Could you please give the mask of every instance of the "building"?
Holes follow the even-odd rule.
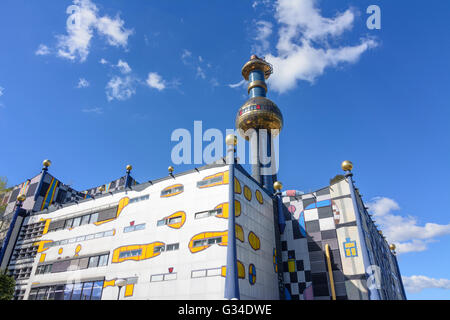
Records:
[[[175,174],[171,166],[166,177],[139,184],[131,177],[131,165],[124,177],[86,192],[78,192],[61,183],[48,173],[49,162],[45,160],[42,172],[8,194],[8,207],[3,218],[2,264],[16,279],[16,299],[96,300],[115,299],[263,299],[313,300],[348,299],[357,300],[406,299],[394,249],[389,245],[374,224],[352,180],[352,164],[346,160],[342,166],[346,174],[334,180],[324,188],[308,194],[293,190],[282,192],[282,186],[271,167],[275,158],[269,152],[269,163],[260,160],[259,146],[264,145],[271,151],[274,137],[281,130],[283,121],[281,113],[276,104],[266,98],[267,86],[265,82],[272,72],[271,65],[254,55],[241,71],[249,82],[249,99],[238,111],[235,126],[245,132],[254,129],[256,136],[247,136],[249,141],[257,141],[251,175],[235,159],[236,136],[227,136],[228,153],[227,158],[199,168]],[[264,130],[269,131],[265,136],[259,133]]]

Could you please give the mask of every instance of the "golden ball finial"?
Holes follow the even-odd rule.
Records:
[[[48,167],[52,165],[50,164],[52,164],[50,160],[47,159],[43,161],[43,165],[44,167]]]
[[[174,170],[175,169],[171,166],[168,167],[169,174],[172,174]]]
[[[276,191],[280,191],[283,187],[282,183],[278,181],[276,181],[273,185],[273,186]]]
[[[391,244],[389,247],[391,251],[395,251],[396,247],[395,244]]]
[[[25,201],[26,197],[24,194],[20,194],[19,196],[18,194],[17,201],[21,202]]]
[[[346,160],[342,162],[341,166],[344,171],[351,171],[353,168],[353,163],[350,161]]]
[[[235,145],[233,146],[237,145],[237,139],[236,135],[232,134],[228,134],[230,135],[227,135],[225,141],[226,141],[226,145]]]
[[[105,187],[103,186],[102,185],[99,189],[100,193],[101,192],[105,191]]]
[[[127,171],[131,171],[132,170],[132,166],[131,165],[127,165],[126,168]]]

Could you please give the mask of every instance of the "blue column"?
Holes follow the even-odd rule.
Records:
[[[264,172],[264,173],[261,178],[262,178],[262,183],[265,188],[272,194],[274,193],[273,184],[274,183],[273,178],[273,173],[272,175],[273,169],[271,168],[272,164],[272,136],[271,134],[268,130],[267,133],[266,150],[267,152],[266,157],[270,159],[269,163],[267,164],[263,164],[261,168],[265,171],[271,171],[269,172]]]
[[[234,172],[235,168],[234,149],[234,145],[228,145],[227,155],[229,166],[229,200],[228,223],[228,233],[227,256],[225,288],[225,293],[224,297],[227,299],[235,299],[239,300],[240,296],[238,279],[237,256],[235,222],[235,207]]]
[[[250,83],[254,81],[261,81],[265,83],[265,79],[264,74],[262,70],[253,70],[249,75],[249,83]],[[258,86],[253,88],[252,88],[249,93],[251,98],[256,97],[266,97],[266,90],[263,88]]]
[[[18,217],[22,210],[21,208],[23,202],[19,200],[17,202],[15,211],[6,236],[2,245],[0,253],[0,265],[4,264],[3,263],[3,259],[5,255],[6,250],[8,246],[9,242],[10,239]]]
[[[352,201],[355,212],[355,216],[357,225],[358,234],[360,239],[361,253],[363,258],[364,272],[367,280],[369,276],[367,273],[366,268],[371,265],[366,244],[366,240],[364,231],[362,225],[362,221],[358,203],[356,198],[355,189],[352,177],[354,175],[350,172],[347,172],[345,175],[349,184],[349,187]],[[369,300],[380,300],[377,289],[375,288],[369,289],[368,287],[369,291]]]

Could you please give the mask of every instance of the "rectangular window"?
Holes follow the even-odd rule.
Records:
[[[73,284],[66,284],[64,290],[64,300],[71,300],[71,297],[73,289]]]
[[[98,216],[98,212],[96,213],[94,213],[90,215],[90,218],[89,223],[92,223],[90,224],[97,222]]]
[[[206,240],[195,240],[193,243],[193,247],[198,247],[206,245]]]
[[[101,300],[102,293],[103,287],[103,281],[98,281],[94,283],[91,298],[91,300]]]
[[[207,269],[207,276],[209,277],[216,276],[220,276],[221,274],[221,268],[215,268],[211,269]]]
[[[82,293],[81,296],[81,300],[90,300],[91,295],[93,286],[93,282],[85,282],[83,285]]]
[[[165,274],[164,277],[164,281],[176,280],[177,278],[177,273],[168,273],[170,274]]]
[[[72,227],[73,219],[69,219],[65,221],[64,229],[68,229]]]
[[[135,226],[135,231],[144,230],[145,228],[145,222],[144,224],[140,224]]]
[[[84,225],[89,224],[90,216],[91,215],[85,215],[82,217],[81,224],[79,225]]]
[[[96,233],[94,237],[95,237],[95,239],[103,237],[104,232],[103,234],[103,232],[98,232],[100,233]]]
[[[94,239],[94,234],[90,234],[92,235],[87,235],[85,239],[87,242],[87,240],[91,240]]]
[[[55,291],[55,295],[54,299],[57,300],[64,300],[64,285],[58,285],[57,287],[56,285]]]
[[[222,237],[218,237],[216,238],[212,238],[208,239],[207,243],[210,245],[211,244],[221,243],[222,241]]]
[[[155,246],[153,252],[155,253],[164,252],[165,250],[165,246]]]
[[[85,236],[81,236],[76,238],[76,242],[80,242],[85,241]]]
[[[40,288],[38,292],[36,300],[45,300],[46,297],[47,287],[42,287],[44,288]]]
[[[78,227],[80,225],[81,221],[81,217],[77,217],[73,219],[73,221],[72,228]]]
[[[206,270],[195,270],[191,272],[191,278],[195,278],[206,277]]]
[[[195,219],[199,219],[208,217],[213,216],[215,216],[222,213],[222,208],[218,208],[220,209],[216,209],[207,211],[199,212],[195,214]]]
[[[163,220],[159,220],[157,223],[157,226],[162,226],[166,225],[166,219],[161,219]]]
[[[99,267],[106,266],[108,263],[109,258],[109,254],[104,254],[106,255],[101,255],[99,258],[98,268]]]
[[[172,217],[174,218],[170,218],[168,222],[168,224],[180,223],[182,220],[182,218],[180,217]]]
[[[140,256],[142,253],[142,249],[140,249],[136,250],[124,251],[119,254],[119,258],[124,258],[136,256]]]
[[[71,300],[80,300],[81,296],[82,286],[84,284],[80,283],[75,283],[77,284],[74,284],[73,290],[71,298]]]
[[[171,244],[167,245],[167,251],[171,251],[178,250],[179,248],[179,243],[174,243],[176,244]]]
[[[89,260],[88,268],[96,268],[98,265],[99,260],[99,256],[93,256],[95,257],[90,257]]]
[[[162,275],[152,275],[151,278],[151,280],[149,281],[154,282],[159,282],[164,281],[164,275],[160,274]]]

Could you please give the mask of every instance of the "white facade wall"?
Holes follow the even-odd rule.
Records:
[[[227,170],[227,166],[221,166],[182,175],[161,181],[138,191],[142,186],[129,190],[71,205],[50,213],[38,215],[27,218],[26,224],[38,222],[42,219],[50,219],[54,221],[96,211],[100,207],[118,204],[122,198],[127,197],[131,199],[148,195],[150,199],[128,204],[122,211],[117,219],[100,225],[89,224],[77,227],[71,230],[62,230],[45,234],[39,239],[56,241],[111,230],[116,231],[114,236],[63,245],[49,248],[36,256],[31,277],[28,282],[25,300],[33,287],[66,282],[73,280],[80,281],[103,278],[107,281],[119,278],[137,278],[132,297],[124,297],[125,289],[121,290],[121,299],[223,299],[225,278],[220,275],[201,278],[191,278],[191,271],[200,269],[219,268],[226,265],[226,257],[227,247],[214,244],[202,251],[192,254],[188,246],[191,239],[194,235],[204,232],[222,232],[228,230],[228,220],[213,216],[201,219],[193,219],[196,212],[214,209],[218,205],[228,201],[228,184],[199,189],[196,183],[206,177]],[[72,258],[77,254],[76,249],[79,244],[82,248],[78,253],[79,257],[109,252],[108,266],[65,272],[35,275],[37,266],[45,253],[45,263],[61,259]],[[179,249],[174,251],[166,251],[157,256],[144,260],[112,263],[114,249],[130,245],[144,245],[157,241],[166,244],[179,243]],[[158,227],[156,222],[178,211],[184,211],[186,215],[185,224],[179,229],[173,229],[166,225]],[[161,190],[174,184],[183,184],[184,192],[168,198],[160,198]],[[102,299],[117,299],[118,290],[117,286],[108,286],[103,289]],[[171,273],[168,269],[173,267],[170,278],[176,276],[176,280],[156,282],[149,282],[152,275]],[[130,226],[131,221],[136,225],[145,223],[145,229],[128,233],[123,232],[125,227]],[[264,274],[266,267],[260,262],[263,268],[260,274]],[[267,230],[261,229],[264,240]],[[266,257],[266,251],[262,249],[261,254]],[[273,242],[273,230],[272,235],[267,237]],[[62,247],[62,254],[58,253]]]

